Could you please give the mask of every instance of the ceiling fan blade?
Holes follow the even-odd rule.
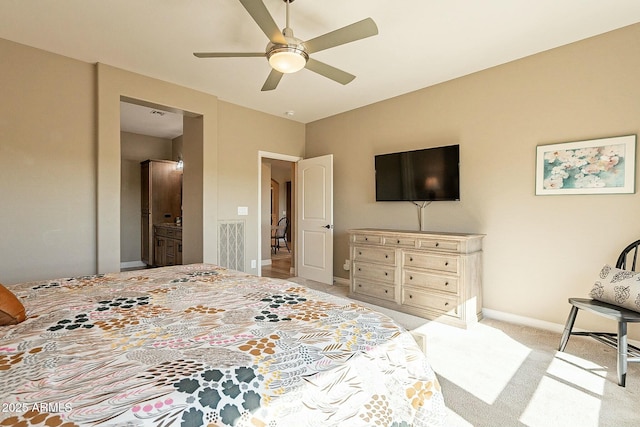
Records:
[[[240,2],[269,39],[273,44],[285,44],[287,43],[282,33],[264,4],[262,0],[240,0]]]
[[[242,57],[265,57],[266,54],[263,52],[248,53],[238,52],[196,52],[192,54],[199,58],[219,58]]]
[[[270,73],[261,90],[262,91],[268,91],[273,90],[276,88],[284,74],[274,69],[272,69]]]
[[[344,85],[350,83],[356,77],[351,74],[341,70],[319,61],[310,58],[307,62],[305,68]]]
[[[366,38],[378,34],[378,28],[372,18],[366,18],[366,19],[325,34],[304,42],[305,50],[309,53],[313,53],[344,44]]]

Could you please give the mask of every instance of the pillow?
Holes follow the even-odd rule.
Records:
[[[0,283],[0,326],[17,324],[25,320],[26,316],[25,309],[21,302],[17,298],[14,294],[2,285]]]
[[[593,299],[619,306],[635,311],[640,311],[640,273],[632,271],[628,271],[605,265],[600,272],[599,277],[593,286],[590,295]]]

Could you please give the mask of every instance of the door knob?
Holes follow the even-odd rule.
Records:
[[[333,227],[332,225],[328,224],[324,226],[323,227],[323,228],[330,229],[334,228]]]

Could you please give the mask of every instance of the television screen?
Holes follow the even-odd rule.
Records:
[[[460,199],[459,180],[459,145],[447,146],[395,153],[375,155],[375,164],[376,201],[444,201]]]

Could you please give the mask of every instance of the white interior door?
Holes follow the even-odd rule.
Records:
[[[333,155],[326,155],[298,161],[297,176],[297,220],[298,224],[297,243],[297,276],[327,284],[332,284],[333,280]]]

